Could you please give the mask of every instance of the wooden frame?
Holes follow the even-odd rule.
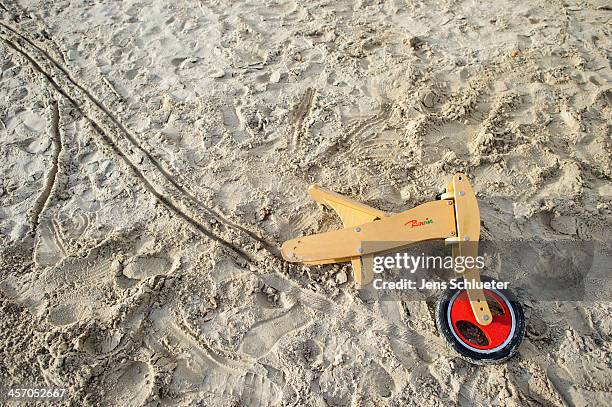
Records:
[[[466,256],[477,257],[480,231],[480,216],[477,200],[465,174],[458,173],[453,176],[440,200],[428,202],[398,214],[389,214],[314,185],[308,189],[314,200],[335,210],[343,222],[343,229],[297,238],[285,242],[282,246],[282,254],[286,261],[311,265],[337,263],[350,261],[353,267],[355,280],[358,286],[364,286],[373,280],[372,261],[374,255],[400,249],[419,242],[431,240],[443,240],[452,246],[453,257]],[[467,289],[468,295],[476,320],[482,325],[488,325],[492,319],[484,293],[482,289]],[[464,271],[463,276],[465,280],[473,284],[480,281],[479,269],[475,267]],[[376,242],[368,246],[367,242]]]

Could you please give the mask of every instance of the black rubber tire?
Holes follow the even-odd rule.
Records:
[[[462,358],[473,364],[482,365],[496,364],[501,363],[509,359],[517,353],[518,349],[524,338],[525,334],[525,321],[523,309],[520,303],[509,290],[492,290],[503,295],[507,300],[514,313],[516,320],[515,331],[509,343],[502,348],[492,353],[480,353],[466,347],[464,343],[454,336],[449,325],[447,318],[447,311],[451,300],[456,293],[462,290],[456,289],[447,289],[438,300],[436,304],[435,316],[437,329],[440,335],[449,346]],[[492,279],[488,277],[482,276],[481,281],[491,281]]]

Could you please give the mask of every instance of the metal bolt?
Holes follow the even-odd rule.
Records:
[[[464,196],[465,195],[465,191],[460,191],[459,195],[460,193],[460,196]]]
[[[364,253],[364,249],[361,247],[357,249],[358,253]]]
[[[361,230],[361,228],[359,227],[355,227],[355,232],[360,232]]]
[[[482,317],[484,321],[488,321],[489,320],[489,316],[487,315],[485,315]]]
[[[470,241],[469,236],[464,236],[463,240],[465,241],[469,241],[469,239]]]
[[[448,205],[453,205],[453,201],[452,200],[448,200]]]

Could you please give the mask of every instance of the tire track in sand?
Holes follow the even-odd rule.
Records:
[[[316,95],[316,91],[312,88],[307,88],[303,96],[297,106],[293,110],[291,114],[291,122],[293,123],[290,131],[291,137],[289,148],[289,152],[295,152],[297,148],[304,131],[304,123],[306,118],[311,112],[314,99]]]
[[[49,170],[42,191],[36,200],[31,214],[32,235],[35,235],[39,226],[40,216],[48,204],[57,177],[59,157],[62,148],[61,137],[59,126],[59,109],[58,102],[54,101],[51,105],[51,117],[50,130],[52,146],[51,168]]]
[[[70,91],[59,82],[57,72],[51,73],[46,70],[25,47],[3,35],[0,36],[8,47],[24,57],[36,71],[43,75],[50,84],[63,96],[72,103],[82,116],[86,118],[105,143],[130,167],[136,177],[142,181],[146,189],[154,195],[160,202],[203,234],[229,248],[244,260],[254,261],[251,255],[206,227],[204,221],[189,207],[198,206],[193,209],[204,209],[207,215],[232,234],[244,238],[251,239],[262,245],[273,255],[278,257],[278,250],[275,246],[242,227],[234,224],[201,203],[189,192],[176,182],[173,178],[151,154],[140,146],[134,138],[102,104],[89,97],[89,93],[71,79],[63,67],[43,50],[15,30],[0,21],[0,27],[3,27],[18,36],[43,55],[43,59],[55,66],[67,77],[70,83],[84,94],[86,98],[108,116],[118,130],[125,135],[132,147],[135,147],[141,161],[139,165],[119,146],[122,140],[114,141],[110,131],[105,131],[100,123],[85,111],[85,106],[69,93]],[[139,168],[145,161],[155,167],[174,188],[170,188],[170,193],[158,190],[145,174],[146,169]],[[187,201],[180,197],[188,197]]]
[[[88,90],[71,76],[67,69],[46,51],[16,29],[0,21],[0,26],[6,29],[25,42],[47,62],[63,75],[54,75],[46,71],[42,66],[28,50],[17,42],[3,36],[2,39],[13,49],[24,56],[30,61],[36,70],[43,74],[56,90],[73,103],[82,115],[91,123],[98,133],[105,133],[107,142],[111,142],[113,150],[125,160],[133,169],[137,169],[136,164],[129,159],[128,155],[124,152],[119,153],[120,145],[114,142],[107,132],[103,130],[102,125],[86,113],[84,104],[78,102],[76,98],[69,95],[68,88],[73,87],[82,93],[85,99],[95,106],[111,123],[118,133],[122,134],[136,151],[140,153],[140,157],[149,163],[182,195],[194,204],[210,218],[215,220],[226,227],[235,231],[246,235],[260,244],[275,257],[280,258],[280,252],[276,246],[245,227],[231,221],[213,209],[199,201],[194,194],[176,180],[174,176],[165,169],[162,163],[158,160],[146,149],[136,139],[113,113]],[[224,239],[214,234],[200,222],[196,220],[193,214],[183,213],[182,218],[186,216],[191,219],[190,223],[203,231],[212,238],[223,243]],[[55,78],[64,75],[68,86],[64,88]],[[144,179],[149,186],[154,187],[144,175],[143,171],[137,171],[138,177]],[[167,194],[157,193],[165,196],[162,202],[167,205],[170,200]],[[228,242],[224,242],[226,246],[230,246],[235,250],[240,251],[242,250]],[[175,206],[174,212],[182,210]]]

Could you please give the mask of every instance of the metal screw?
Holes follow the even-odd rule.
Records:
[[[469,241],[469,239],[470,241],[469,236],[464,236],[463,240],[465,241]]]
[[[465,191],[460,191],[459,195],[460,193],[460,196],[464,196],[465,195]]]
[[[355,232],[360,232],[361,230],[361,228],[359,227],[355,227]]]
[[[453,201],[452,200],[448,200],[448,205],[453,205]]]
[[[361,247],[357,249],[358,253],[364,253],[364,249]]]
[[[482,317],[484,321],[488,321],[489,320],[489,316],[487,315],[485,315]]]

